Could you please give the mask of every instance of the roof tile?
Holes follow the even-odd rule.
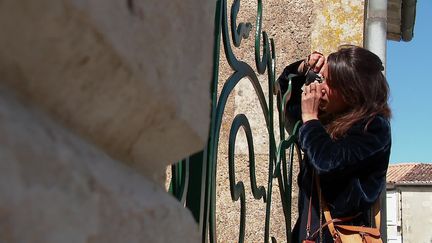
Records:
[[[425,184],[432,184],[432,164],[428,163],[408,163],[406,164],[394,164],[389,166],[387,173],[387,183],[408,184],[416,183]]]

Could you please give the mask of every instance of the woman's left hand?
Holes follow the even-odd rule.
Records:
[[[302,119],[304,123],[310,120],[313,120],[318,119],[319,104],[322,96],[322,86],[323,85],[316,81],[304,87],[304,90],[302,94],[301,104],[302,118]]]
[[[308,56],[299,66],[298,69],[298,73],[302,75],[305,75],[308,68],[312,69],[315,73],[321,73],[325,63],[326,63],[326,59],[324,55],[322,53],[315,51],[309,55]]]

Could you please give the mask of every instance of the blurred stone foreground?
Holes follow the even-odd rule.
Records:
[[[166,193],[163,187],[163,176],[167,165],[203,148],[207,140],[210,108],[209,88],[212,72],[214,1],[183,0],[179,1],[141,0],[2,0],[0,4],[0,242],[66,243],[95,242],[196,242],[200,240],[197,226],[188,210]]]

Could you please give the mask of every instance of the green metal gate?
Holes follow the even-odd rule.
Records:
[[[261,31],[262,22],[262,0],[257,0],[257,13],[255,25],[255,68],[243,61],[237,59],[233,52],[232,42],[235,48],[241,46],[241,40],[247,38],[252,28],[252,23],[236,23],[237,15],[240,8],[240,0],[235,0],[230,8],[230,22],[228,23],[228,11],[227,0],[218,0],[216,4],[215,26],[214,71],[211,87],[211,94],[212,102],[210,132],[207,147],[202,151],[180,162],[172,167],[172,178],[170,190],[192,213],[199,225],[203,242],[217,242],[215,209],[216,195],[216,163],[229,163],[229,177],[231,198],[235,202],[240,200],[240,225],[238,241],[245,242],[246,209],[244,181],[235,181],[234,149],[237,134],[241,127],[246,135],[248,150],[250,180],[253,197],[257,200],[263,200],[266,205],[265,230],[263,237],[263,242],[277,242],[276,238],[270,236],[270,218],[273,184],[273,179],[277,179],[284,214],[287,239],[278,239],[279,241],[290,242],[291,236],[291,203],[292,181],[292,168],[294,156],[301,156],[296,141],[299,122],[294,126],[294,132],[286,138],[284,127],[285,122],[283,105],[290,96],[291,85],[289,85],[288,92],[282,96],[279,86],[275,81],[275,49],[273,39],[269,38],[265,31]],[[245,114],[237,114],[232,122],[229,134],[229,142],[228,161],[221,161],[217,159],[219,138],[223,116],[229,95],[242,78],[247,78],[254,89],[263,113],[269,138],[268,159],[268,177],[266,186],[257,186],[255,175],[255,155],[252,134],[248,119]],[[227,80],[219,80],[219,54],[221,39],[226,58],[232,72]],[[258,74],[265,74],[266,72],[268,77],[268,104],[258,78]],[[280,142],[276,144],[274,121],[274,101],[276,101],[279,128]],[[218,98],[217,96],[218,82],[225,82]]]

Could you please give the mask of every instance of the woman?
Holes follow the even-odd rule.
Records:
[[[385,177],[388,165],[391,145],[391,137],[389,120],[391,113],[388,103],[388,84],[382,72],[383,66],[378,56],[363,48],[355,46],[345,46],[327,57],[327,61],[321,53],[313,53],[306,60],[297,62],[287,66],[278,80],[283,92],[287,89],[289,75],[300,74],[296,77],[291,79],[293,88],[291,99],[287,104],[288,120],[293,120],[301,113],[302,125],[299,132],[299,143],[304,153],[304,158],[301,162],[298,179],[299,189],[299,217],[293,230],[293,242],[300,242],[307,237],[309,202],[311,200],[311,207],[310,234],[320,227],[320,219],[324,222],[324,217],[320,216],[319,196],[321,196],[327,204],[333,218],[338,218],[359,215],[348,222],[343,223],[361,226],[372,226],[371,213],[371,207],[379,199],[379,195],[385,187]],[[322,84],[316,81],[304,86],[305,78],[304,74],[308,69],[322,75]],[[315,239],[316,242],[333,242],[330,232],[327,228],[323,228],[322,234]],[[314,181],[315,175],[319,177],[321,188],[321,194],[317,194],[317,187]]]

